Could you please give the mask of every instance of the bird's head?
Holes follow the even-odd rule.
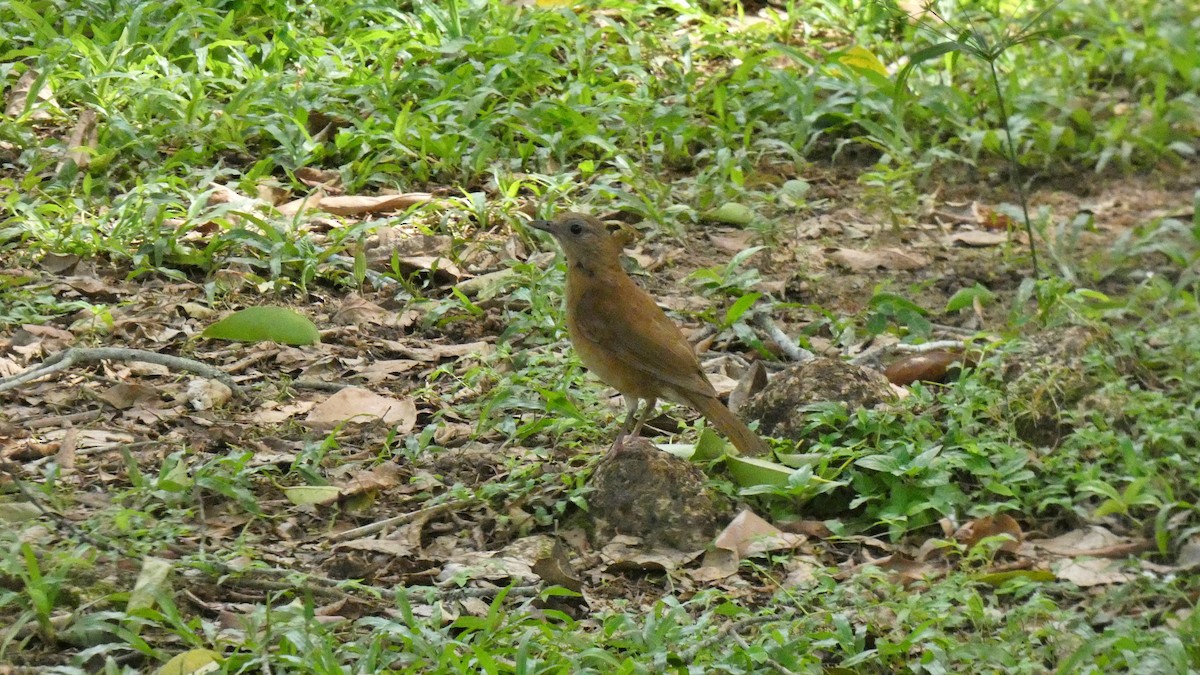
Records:
[[[564,251],[569,263],[576,264],[593,261],[600,262],[616,262],[622,250],[632,239],[631,233],[618,224],[609,224],[589,215],[573,212],[560,213],[554,220],[534,220],[529,224],[534,228],[550,233],[557,240]]]

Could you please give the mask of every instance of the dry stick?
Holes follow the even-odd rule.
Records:
[[[191,372],[207,378],[217,380],[229,387],[235,396],[242,396],[241,389],[224,371],[195,360],[143,350],[126,348],[71,348],[53,355],[46,359],[42,363],[14,376],[0,379],[0,392],[6,391],[70,367],[77,363],[87,363],[105,360],[126,361],[139,361],[164,366],[176,370]]]
[[[787,357],[794,362],[800,363],[812,360],[816,357],[812,352],[799,346],[794,340],[778,327],[770,315],[764,312],[754,314],[752,321],[755,325],[762,329]]]
[[[193,569],[205,573],[207,567],[225,577],[229,577],[228,581],[239,586],[261,590],[297,590],[297,584],[284,580],[295,577],[302,580],[307,590],[317,595],[342,599],[368,599],[350,592],[354,590],[373,593],[381,597],[386,597],[395,591],[395,587],[383,587],[366,584],[349,579],[342,580],[295,570],[275,568],[258,568],[236,569],[215,559],[187,564]],[[440,599],[454,599],[472,597],[491,597],[508,588],[507,597],[533,597],[542,591],[538,585],[508,587],[472,588],[429,586],[403,586],[408,593],[434,592]]]
[[[93,421],[103,415],[103,411],[99,410],[89,410],[80,412],[50,417],[43,417],[23,420],[18,422],[18,424],[28,430],[51,427],[55,427]]]
[[[460,509],[474,504],[477,500],[455,500],[386,519],[363,526],[324,537],[323,541],[330,543],[344,542],[377,533],[394,525],[406,524],[422,518],[429,518],[443,513]]]

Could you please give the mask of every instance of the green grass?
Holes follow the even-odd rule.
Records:
[[[818,567],[810,584],[780,587],[797,555],[777,552],[743,564],[739,583],[706,587],[674,572],[613,573],[590,579],[586,600],[559,589],[472,592],[419,575],[402,587],[372,585],[369,574],[392,563],[312,544],[345,523],[359,524],[443,503],[463,504],[438,532],[496,550],[529,534],[558,534],[586,507],[589,472],[613,425],[598,388],[561,344],[561,269],[511,261],[510,249],[535,246],[517,211],[620,210],[647,223],[651,242],[685,243],[710,212],[731,201],[749,208],[756,244],[787,250],[792,225],[830,202],[784,183],[798,178],[855,188],[860,207],[900,234],[938,188],[1016,200],[997,87],[1007,111],[1019,181],[1075,183],[1149,172],[1187,182],[1200,136],[1200,9],[1190,3],[1064,1],[1048,9],[994,2],[968,11],[944,1],[918,23],[900,19],[882,3],[839,0],[746,7],[718,2],[596,0],[565,9],[463,0],[390,3],[185,0],[127,3],[14,0],[0,4],[0,77],[6,101],[29,70],[53,95],[0,121],[0,338],[26,323],[72,327],[85,343],[144,340],[127,322],[195,329],[177,309],[184,299],[222,308],[273,301],[325,312],[347,293],[369,287],[372,300],[419,315],[413,326],[333,339],[330,361],[379,360],[398,336],[468,341],[475,330],[495,339],[495,352],[398,376],[386,384],[432,409],[411,436],[340,428],[324,436],[290,425],[262,426],[242,407],[167,423],[116,461],[80,458],[84,478],[46,460],[16,488],[0,473],[0,507],[34,498],[67,519],[0,508],[0,662],[82,672],[144,672],[191,648],[221,651],[226,672],[698,672],[1200,672],[1194,576],[1145,572],[1138,562],[1168,564],[1200,531],[1200,368],[1197,364],[1200,218],[1165,217],[1137,224],[1101,250],[1078,245],[1092,221],[1036,219],[1051,276],[981,297],[1010,343],[990,349],[974,374],[949,385],[917,387],[903,405],[871,412],[816,408],[787,486],[737,486],[719,466],[709,467],[712,486],[771,518],[832,517],[838,530],[817,553],[849,565],[864,535],[911,549],[944,536],[938,523],[1013,513],[1027,530],[1054,534],[1093,523],[1153,541],[1155,549],[1127,561],[1128,583],[1088,588],[1026,575],[986,578],[995,550],[968,551],[945,577],[902,587],[885,572]],[[446,256],[465,265],[477,244],[514,275],[495,293],[467,299],[425,274],[383,269],[384,291],[355,263],[360,242],[397,219],[351,220],[325,228],[269,210],[209,201],[216,184],[253,196],[264,183],[307,195],[300,168],[336,170],[347,194],[438,190],[448,204],[404,215],[406,225],[453,238]],[[748,311],[807,312],[809,333],[842,347],[881,332],[916,341],[961,310],[922,305],[920,288],[882,282],[858,313],[788,303],[756,289],[761,279],[786,277],[759,257],[731,257],[680,282],[711,305],[695,318],[749,349],[758,348]],[[1013,401],[1002,372],[1022,333],[1082,324],[1105,336],[1069,374]],[[303,509],[281,498],[280,487],[335,484],[359,470],[394,462],[405,473],[393,492]],[[1016,421],[1077,374],[1095,385],[1085,407],[1067,401],[1058,417],[1073,429],[1054,445],[1027,439]],[[37,265],[49,253],[77,255],[126,292],[115,299],[79,295]],[[170,559],[175,577],[153,607],[128,608],[132,582],[148,556]],[[493,459],[448,469],[438,432],[460,423]],[[60,163],[72,128],[85,110],[99,121],[86,168]],[[292,401],[287,363],[254,397]],[[183,333],[151,347],[191,354],[199,348]],[[1001,263],[1026,270],[1029,260],[1013,249]],[[78,404],[4,397],[17,406]]]

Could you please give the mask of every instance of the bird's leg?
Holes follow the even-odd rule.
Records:
[[[657,398],[650,398],[646,400],[646,404],[631,433],[632,435],[637,436],[647,420],[653,412],[657,402]]]
[[[627,409],[627,414],[621,429],[619,437],[622,437],[629,434],[633,428],[636,417],[639,399],[627,394],[623,396]]]

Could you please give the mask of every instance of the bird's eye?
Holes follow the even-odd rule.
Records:
[[[571,224],[570,228],[570,232],[573,234],[578,235],[582,232],[583,228],[581,224],[577,222]]]

